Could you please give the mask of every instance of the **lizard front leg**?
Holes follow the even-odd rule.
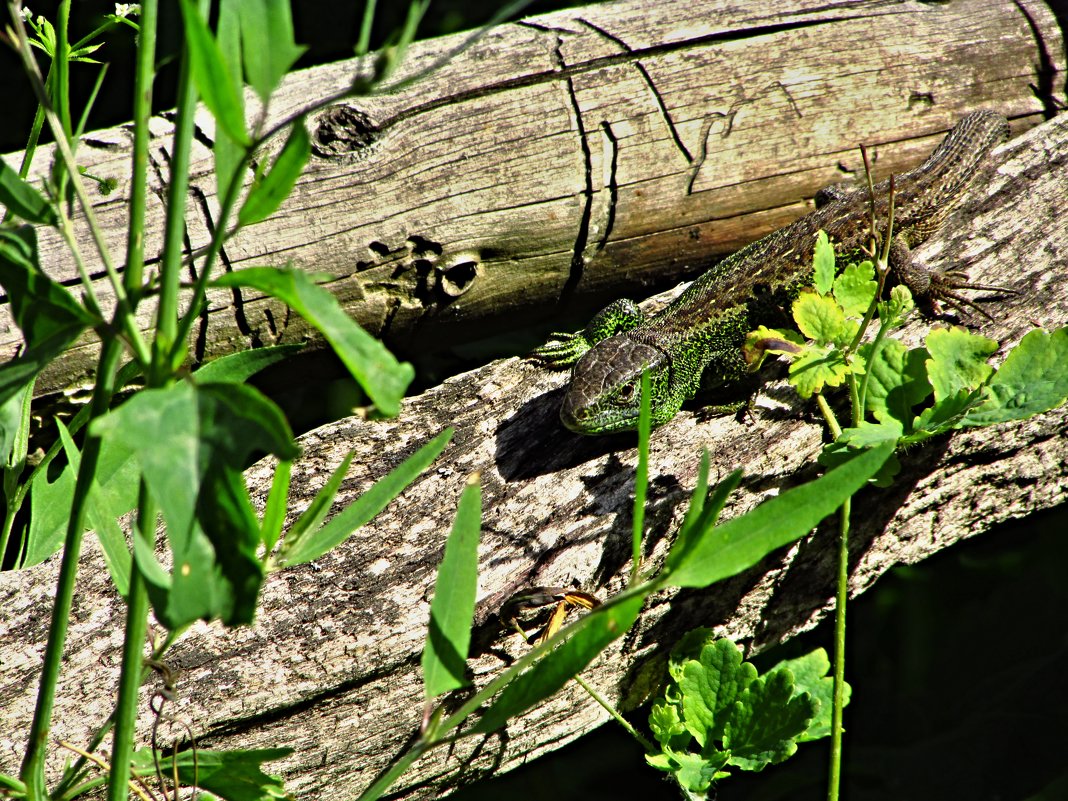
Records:
[[[542,361],[548,366],[554,368],[568,367],[576,362],[597,343],[617,334],[632,330],[645,322],[645,316],[641,309],[630,299],[619,299],[610,304],[593,317],[589,324],[579,332],[571,333],[551,333],[551,341],[533,351],[532,356]]]

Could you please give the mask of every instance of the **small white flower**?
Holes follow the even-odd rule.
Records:
[[[120,17],[135,16],[139,16],[141,12],[141,7],[140,3],[115,3],[115,14]]]
[[[20,15],[25,22],[30,22],[33,16],[32,12],[28,7],[24,6],[20,11]]]

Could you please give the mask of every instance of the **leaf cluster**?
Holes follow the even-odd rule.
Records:
[[[649,764],[672,775],[688,799],[706,799],[715,782],[730,775],[728,768],[756,771],[789,758],[796,750],[797,743],[826,737],[830,730],[833,679],[826,675],[831,665],[822,648],[796,659],[783,662],[761,677],[751,663],[743,662],[740,650],[730,640],[714,638],[710,629],[697,629],[688,633],[673,649],[668,664],[669,680],[660,699],[652,705],[648,721],[660,750],[645,756]]]

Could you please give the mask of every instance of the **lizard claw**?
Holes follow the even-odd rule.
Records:
[[[992,322],[996,319],[975,301],[961,295],[959,290],[978,291],[988,291],[1003,294],[1019,295],[1019,291],[1007,287],[970,282],[966,272],[954,269],[933,275],[929,296],[932,308],[936,313],[940,313],[940,302],[965,315],[966,308],[971,309]]]
[[[574,333],[554,333],[550,334],[551,341],[532,351],[531,356],[541,361],[550,368],[559,369],[565,368],[575,363],[591,347],[581,331]]]

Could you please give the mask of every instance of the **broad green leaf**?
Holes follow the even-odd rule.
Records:
[[[215,286],[252,288],[283,301],[321,332],[377,408],[385,415],[396,415],[404,392],[414,376],[414,370],[409,363],[398,363],[381,342],[372,337],[347,315],[333,295],[319,286],[303,271],[287,268],[252,267],[223,275],[214,282]]]
[[[806,692],[813,700],[818,701],[818,711],[809,723],[804,733],[797,738],[798,743],[824,738],[830,735],[834,684],[833,676],[828,675],[832,666],[824,648],[818,648],[800,657],[780,662],[769,673],[780,670],[787,670],[791,673],[794,683],[794,697]],[[851,693],[851,686],[847,682],[844,687],[844,705],[848,705]]]
[[[762,770],[767,765],[781,762],[796,752],[796,741],[807,729],[810,722],[816,716],[819,704],[806,693],[795,695],[793,677],[790,672],[779,670],[761,677],[748,686],[738,697],[737,703],[733,705],[724,727],[724,748],[731,756],[728,764],[752,771]]]
[[[27,532],[27,544],[21,567],[30,567],[43,561],[58,551],[63,544],[71,511],[76,472],[68,462],[51,482],[45,474],[39,475],[30,487],[31,516]]]
[[[160,769],[164,776],[171,776],[176,764],[180,783],[188,787],[194,784],[201,790],[226,801],[275,801],[290,798],[280,777],[266,774],[261,769],[263,763],[280,760],[294,753],[290,747],[265,749],[218,751],[203,749],[192,749],[173,756],[159,755]],[[156,768],[151,748],[142,748],[132,754],[132,768],[141,776],[155,776]]]
[[[25,383],[20,391],[16,391],[0,404],[0,464],[10,467],[26,457],[26,446],[24,438],[20,453],[14,453],[16,444],[20,438],[20,430],[25,435],[26,431],[22,425],[24,415],[29,415],[29,405],[32,400],[32,395],[35,384],[35,376],[31,376],[30,380]]]
[[[835,387],[841,385],[849,371],[849,366],[844,362],[841,352],[836,348],[813,345],[806,348],[804,352],[791,363],[789,369],[789,378],[800,396],[807,399],[827,386]]]
[[[846,320],[841,308],[832,298],[809,291],[800,294],[792,306],[792,314],[799,329],[806,337],[820,343],[830,343],[841,337],[846,330]]]
[[[194,381],[199,384],[212,383],[243,383],[250,377],[267,367],[303,350],[303,345],[295,344],[263,347],[242,351],[218,358],[199,367],[193,374]]]
[[[847,316],[860,318],[864,316],[874,299],[879,286],[874,279],[874,267],[870,261],[865,261],[858,264],[849,265],[834,282],[834,297]]]
[[[304,167],[310,154],[310,141],[303,119],[298,119],[292,125],[289,136],[284,146],[267,173],[259,180],[255,181],[238,215],[238,224],[243,226],[258,222],[273,214],[292,190]]]
[[[835,276],[835,255],[833,247],[829,242],[828,235],[821,229],[817,234],[813,257],[814,279],[814,284],[819,295],[827,295],[831,290]]]
[[[580,672],[610,643],[625,633],[636,620],[644,601],[644,596],[635,596],[600,608],[584,617],[576,624],[572,635],[533,666],[508,684],[474,727],[472,733],[490,733],[504,726],[507,720],[520,714],[556,692],[568,681]]]
[[[709,743],[722,740],[729,711],[739,697],[757,677],[757,670],[751,663],[743,662],[740,650],[729,639],[708,640],[696,658],[679,662],[675,672],[679,675],[678,685],[682,695],[681,704],[685,726],[702,749]],[[671,661],[677,661],[674,653]]]
[[[963,389],[972,390],[983,384],[993,371],[986,359],[997,350],[997,343],[985,337],[971,333],[958,325],[951,328],[938,328],[931,331],[926,338],[926,347],[931,357],[926,361],[928,378],[933,387],[936,402],[951,396]]]
[[[855,451],[887,443],[896,444],[897,440],[903,436],[904,431],[901,423],[893,418],[885,422],[876,424],[865,421],[858,426],[844,429],[836,442],[847,445]]]
[[[894,445],[899,448],[907,438],[901,436],[899,427],[892,421],[886,424],[863,423],[859,429],[851,428],[843,430],[842,436],[836,441],[826,444],[818,457],[817,461],[826,468],[833,468],[846,463],[853,459],[862,447],[872,447],[882,444]],[[896,453],[892,453],[880,469],[869,479],[872,485],[884,488],[891,486],[894,478],[900,472],[901,466]]]
[[[481,522],[481,492],[476,473],[469,480],[460,498],[453,527],[445,547],[444,555],[438,571],[430,611],[429,627],[421,662],[424,678],[425,696],[428,700],[468,684],[465,675],[477,591],[478,571],[478,550]]]
[[[345,540],[359,528],[375,516],[433,462],[451,439],[454,430],[450,427],[430,441],[370,488],[351,504],[336,515],[323,527],[301,538],[295,546],[289,547],[283,539],[279,563],[284,566],[291,566],[311,561],[323,555]]]
[[[295,43],[289,0],[240,0],[240,14],[242,49],[245,72],[248,81],[264,103],[306,48]]]
[[[665,578],[667,584],[684,587],[702,587],[736,574],[755,564],[770,552],[805,535],[875,475],[893,452],[893,445],[886,444],[865,452],[813,481],[786,491],[762,504],[750,512],[721,524],[702,534],[688,554]]]
[[[17,171],[8,166],[4,160],[0,157],[0,203],[15,215],[30,223],[53,225],[56,221],[55,213],[45,198],[27,182],[20,177]]]
[[[173,572],[168,583],[149,581],[150,594],[157,617],[172,629],[200,617],[220,617],[227,626],[249,622],[255,607],[255,597],[262,580],[262,566],[255,553],[260,542],[260,527],[251,509],[241,472],[253,452],[267,452],[287,461],[298,454],[287,424],[277,407],[252,388],[241,384],[210,384],[199,386],[184,382],[167,388],[141,391],[116,410],[90,424],[90,433],[105,439],[108,447],[128,450],[137,461],[149,489],[159,505],[165,519],[168,542],[173,555]],[[143,569],[150,569],[151,549],[135,550],[135,557]]]
[[[246,130],[240,82],[235,81],[219,46],[198,10],[194,0],[181,0],[181,8],[185,31],[185,39],[189,54],[192,75],[200,97],[211,112],[219,128],[236,143],[244,147],[250,146],[251,141]]]
[[[913,407],[925,400],[933,391],[926,375],[926,360],[929,354],[922,348],[907,350],[901,342],[895,339],[884,339],[874,359],[870,359],[871,345],[864,346],[861,351],[868,361],[868,371],[869,375],[865,400],[866,408],[881,422],[897,421],[905,429],[911,428],[914,416]]]
[[[984,401],[975,408],[969,410],[962,421],[962,425],[984,425],[1022,419],[1050,410],[1063,404],[1068,396],[1068,328],[1059,328],[1050,333],[1040,329],[1031,330],[1008,355],[1002,365],[987,384]]]
[[[242,87],[241,56],[241,33],[239,0],[224,0],[220,3],[216,31],[216,38],[223,65],[229,75],[229,82],[236,87]],[[215,140],[212,147],[214,162],[217,197],[221,203],[229,191],[241,189],[243,175],[238,171],[245,169],[242,161],[247,147],[226,133],[221,125],[216,124]],[[242,119],[244,118],[244,95],[240,88],[235,97],[240,107]]]

